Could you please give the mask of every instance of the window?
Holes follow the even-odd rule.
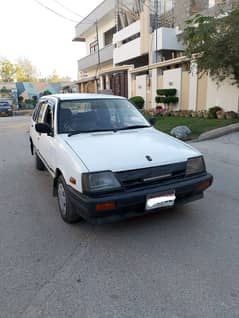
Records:
[[[104,44],[105,46],[109,45],[113,43],[113,36],[116,31],[116,28],[114,27],[112,28],[106,32],[104,34]]]
[[[90,43],[90,54],[95,53],[98,49],[98,43],[96,39],[95,41]]]
[[[87,100],[82,100],[62,101],[59,106],[58,133],[69,133],[80,132],[82,133],[98,131],[116,130],[128,129],[128,128],[136,125],[142,127],[150,127],[148,123],[139,111],[128,101],[124,99],[91,99]]]
[[[44,119],[44,123],[50,124],[49,125],[52,129],[53,127],[53,110],[51,106],[49,105],[47,105],[47,108],[45,112]]]
[[[46,102],[42,102],[39,106],[39,109],[38,114],[36,120],[38,123],[42,123],[44,118],[45,111],[47,107],[47,106]]]
[[[33,112],[32,118],[35,122],[36,120],[38,115],[39,109],[40,108],[39,103],[35,108]]]
[[[140,37],[140,33],[138,33],[136,34],[131,36],[127,38],[122,41],[122,44],[125,44],[134,40]]]

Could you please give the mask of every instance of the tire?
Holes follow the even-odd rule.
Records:
[[[35,155],[35,163],[36,169],[40,171],[44,171],[45,169],[45,167],[42,161],[38,155],[37,154],[36,152]]]
[[[62,175],[58,177],[57,182],[57,194],[59,210],[61,217],[65,223],[72,224],[79,222],[82,218],[76,213],[77,209],[71,201],[70,201],[66,183]]]

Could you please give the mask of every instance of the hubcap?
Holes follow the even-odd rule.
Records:
[[[58,186],[58,196],[59,204],[61,211],[63,215],[66,215],[66,197],[65,190],[62,184],[60,183]]]

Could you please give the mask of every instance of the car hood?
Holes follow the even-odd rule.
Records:
[[[68,145],[84,163],[87,168],[91,171],[102,171],[107,170],[116,171],[120,171],[144,168],[168,164],[186,161],[189,158],[202,155],[199,152],[190,146],[153,128],[146,128],[142,129],[113,132],[80,134],[69,137],[67,135],[63,135],[64,140]]]
[[[0,105],[0,110],[6,110],[11,109],[11,107],[6,105]]]

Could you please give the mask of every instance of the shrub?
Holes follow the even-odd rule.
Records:
[[[145,102],[143,97],[139,96],[136,96],[132,97],[129,99],[131,103],[132,103],[139,109],[143,109]]]
[[[226,119],[234,119],[238,117],[238,114],[236,112],[232,111],[227,111],[229,112],[225,112],[225,115]]]
[[[157,91],[157,95],[162,96],[167,96],[165,97],[171,96],[175,96],[177,92],[177,90],[175,89],[158,89]]]
[[[223,110],[222,108],[218,106],[214,106],[214,107],[209,108],[208,114],[209,112],[209,118],[217,118],[217,113],[218,111],[222,111]]]
[[[44,96],[51,95],[52,93],[48,90],[44,90],[46,91],[43,91],[41,95]]]

